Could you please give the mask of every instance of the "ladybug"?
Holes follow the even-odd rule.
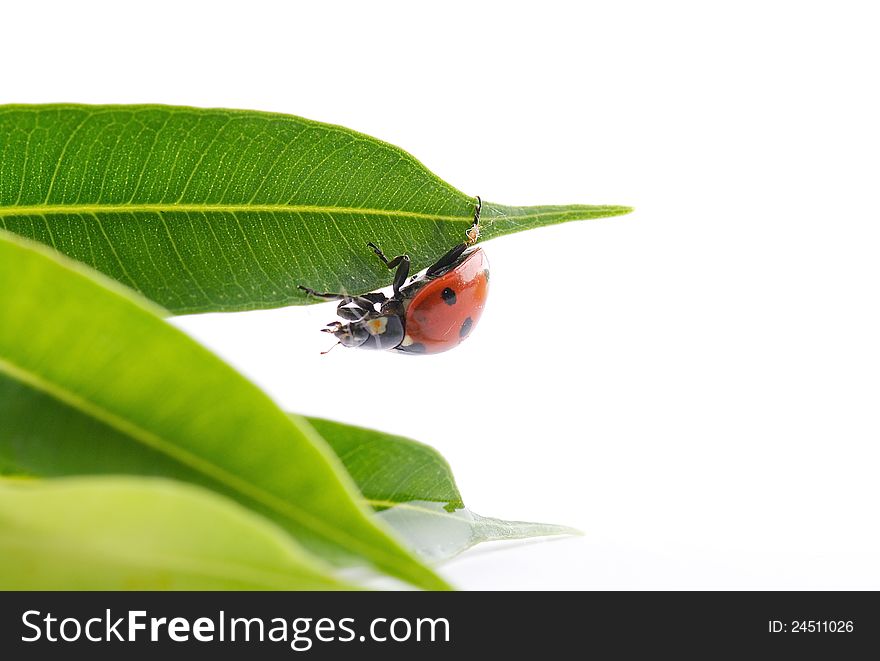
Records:
[[[480,318],[487,298],[489,277],[488,262],[483,250],[475,245],[479,235],[481,200],[478,195],[473,223],[467,233],[467,240],[455,246],[423,272],[407,281],[410,268],[410,257],[404,254],[389,260],[373,242],[367,244],[389,269],[396,269],[390,297],[381,292],[373,292],[357,296],[318,292],[302,285],[298,286],[309,295],[326,300],[339,300],[336,313],[348,322],[332,321],[321,331],[333,334],[343,346],[379,350],[392,350],[413,354],[435,354],[454,348],[470,334]]]

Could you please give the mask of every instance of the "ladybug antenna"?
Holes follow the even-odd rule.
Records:
[[[480,234],[479,226],[481,213],[482,201],[480,196],[476,196],[477,203],[476,203],[473,222],[467,233],[467,245],[474,245],[479,238]]]
[[[320,355],[326,355],[342,342],[337,342],[325,351],[320,352]]]

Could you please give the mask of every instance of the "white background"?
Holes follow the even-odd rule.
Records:
[[[408,435],[437,447],[450,461],[469,507],[483,515],[571,524],[586,531],[582,538],[477,550],[443,566],[445,575],[462,588],[880,588],[878,287],[880,119],[877,22],[874,2],[662,2],[525,3],[271,3],[267,2],[5,3],[2,9],[0,102],[149,102],[273,110],[341,124],[402,146],[459,189],[505,204],[616,203],[638,208],[630,217],[555,226],[486,243],[492,266],[492,291],[484,318],[468,342],[448,355],[416,358],[339,349],[321,358],[327,338],[316,330],[333,316],[332,306],[189,318],[178,322],[263,386],[285,407]]]

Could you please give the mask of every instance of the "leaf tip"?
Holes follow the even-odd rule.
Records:
[[[634,207],[626,206],[614,205],[609,207],[609,216],[620,216],[629,214],[635,211]]]

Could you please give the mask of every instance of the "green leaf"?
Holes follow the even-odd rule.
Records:
[[[137,290],[175,313],[244,310],[314,302],[296,288],[300,283],[319,290],[361,293],[389,284],[391,276],[365,245],[376,241],[389,255],[408,253],[418,271],[464,238],[473,216],[475,199],[446,184],[407,153],[391,145],[347,129],[285,115],[255,112],[155,106],[0,105],[0,227],[50,245]],[[548,224],[626,214],[631,209],[619,206],[563,206],[513,207],[483,202],[482,235],[486,239]]]
[[[358,557],[393,575],[430,589],[447,587],[441,579],[417,561],[370,517],[348,475],[317,433],[302,419],[288,417],[261,391],[200,345],[159,317],[160,311],[117,285],[45,249],[0,230],[0,375],[0,443],[1,465],[18,466],[24,474],[55,475],[104,472],[122,472],[161,475],[201,484],[230,496],[275,520],[313,550]],[[110,436],[102,434],[109,427],[117,433]]]
[[[331,576],[329,569],[297,545],[282,529],[232,501],[202,489],[167,480],[139,478],[74,478],[48,481],[0,481],[0,590],[143,590],[166,589],[187,590],[340,589],[348,587]]]
[[[579,534],[574,529],[558,525],[500,520],[481,516],[466,509],[449,464],[435,449],[408,438],[319,418],[304,418],[337,455],[360,491],[364,503],[374,508],[384,519],[421,557],[435,561],[450,557],[482,542],[555,535]],[[119,431],[63,403],[6,376],[0,370],[0,473],[49,477],[54,476],[129,473],[195,479],[188,471],[141,446],[131,446]],[[289,414],[294,421],[304,421],[300,416]]]
[[[434,561],[451,557],[481,542],[520,539],[532,537],[579,534],[575,529],[559,525],[500,520],[481,516],[466,509],[448,463],[435,449],[408,438],[319,418],[305,418],[337,455],[361,492],[364,503],[374,508],[420,557]],[[172,476],[188,480],[192,476],[143,448],[129,447],[118,431],[0,373],[0,474],[47,476],[123,473]],[[291,419],[301,421],[300,416],[290,414]]]
[[[365,499],[420,557],[433,562],[450,558],[479,543],[563,535],[579,535],[581,531],[561,525],[504,520],[480,516],[465,507],[449,465],[436,450],[411,439],[322,419],[309,418],[309,422],[319,431],[341,460],[361,491]]]
[[[450,513],[432,502],[411,502],[379,512],[378,516],[395,530],[402,539],[422,558],[432,563],[448,559],[478,544],[488,542],[518,540],[540,537],[583,534],[576,529],[562,525],[503,520],[481,516],[465,508]]]
[[[435,449],[407,438],[318,418],[308,418],[309,422],[321,435],[340,459],[370,506],[377,510],[415,501],[425,501],[438,504],[447,511],[463,508],[464,504],[448,463]]]

